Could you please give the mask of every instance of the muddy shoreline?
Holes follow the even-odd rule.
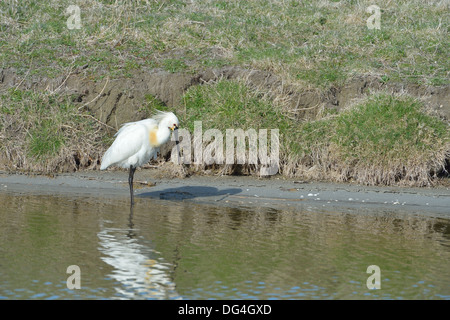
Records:
[[[361,213],[401,211],[414,214],[450,217],[450,186],[441,186],[430,188],[372,187],[346,183],[332,183],[308,182],[280,177],[274,177],[261,179],[247,176],[193,176],[186,178],[171,178],[161,177],[156,169],[145,169],[137,172],[135,178],[135,198],[137,203],[144,203],[149,200],[168,201],[186,201],[218,206],[259,207],[278,209],[287,208],[302,210],[335,210],[350,209]],[[54,176],[15,174],[0,171],[0,194],[27,195],[48,195],[78,197],[104,200],[110,198],[118,199],[128,202],[129,198],[127,179],[128,172],[120,170],[104,171],[83,171],[67,174],[58,174]]]

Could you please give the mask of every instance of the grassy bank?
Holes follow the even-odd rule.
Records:
[[[103,0],[59,1],[7,0],[0,2],[0,70],[13,70],[18,81],[9,86],[0,83],[0,164],[6,169],[52,172],[95,167],[111,140],[111,131],[104,130],[107,126],[78,105],[74,96],[61,90],[63,80],[75,72],[82,79],[99,82],[107,78],[110,83],[134,76],[138,72],[160,69],[168,72],[193,74],[211,67],[234,66],[269,71],[283,81],[284,85],[322,93],[331,88],[338,87],[356,75],[371,75],[383,83],[416,84],[426,86],[449,86],[448,5],[446,1],[394,1],[381,4],[380,30],[367,28],[367,20],[372,14],[365,11],[373,1],[352,0],[310,1],[264,1],[158,0],[121,1]],[[438,172],[442,172],[450,150],[448,125],[429,113],[419,101],[407,96],[395,96],[384,93],[372,94],[352,106],[344,106],[340,112],[323,111],[312,121],[304,122],[292,118],[288,111],[268,94],[243,82],[222,80],[188,89],[174,111],[180,116],[183,126],[192,130],[194,120],[202,120],[204,130],[215,128],[225,132],[226,128],[280,129],[281,173],[288,176],[377,184],[429,185]],[[141,108],[149,115],[156,108],[167,108],[151,95],[145,95]],[[70,15],[66,10],[73,3],[80,7],[80,27],[72,29]],[[59,79],[52,90],[41,84],[49,79]],[[254,172],[256,168],[246,167],[245,172]],[[35,87],[24,84],[37,83]]]
[[[428,112],[418,100],[407,96],[393,96],[381,93],[374,94],[337,114],[324,116],[314,121],[299,122],[284,115],[282,109],[264,94],[254,90],[241,81],[222,80],[218,82],[192,87],[183,96],[183,106],[177,111],[183,127],[194,133],[194,121],[201,119],[203,132],[209,129],[217,129],[225,135],[226,129],[280,129],[280,173],[285,176],[309,179],[339,181],[351,181],[371,185],[400,185],[421,186],[430,185],[438,173],[445,172],[446,159],[450,158],[450,132],[448,124]],[[12,89],[0,96],[1,105],[0,138],[2,142],[0,149],[2,169],[51,173],[97,166],[105,149],[112,141],[111,135],[105,133],[103,124],[88,114],[80,112],[69,97],[56,96]],[[260,166],[247,165],[213,166],[223,173],[258,174]],[[161,106],[155,99],[148,102],[148,113]],[[211,168],[207,166],[190,166],[192,173]]]
[[[360,183],[372,185],[392,185],[396,184],[417,185],[429,185],[436,174],[445,169],[445,161],[450,155],[450,131],[447,124],[427,112],[419,101],[407,96],[393,96],[381,93],[375,94],[336,115],[325,116],[316,121],[298,122],[284,115],[281,109],[260,93],[251,89],[241,82],[223,80],[214,84],[192,87],[184,97],[185,106],[184,125],[193,133],[195,120],[204,119],[202,123],[203,130],[218,129],[225,134],[226,128],[258,129],[280,129],[280,153],[281,173],[286,176],[295,176],[312,179],[320,179],[338,181],[356,181]],[[246,172],[257,173],[257,168],[246,165]]]
[[[230,65],[240,65],[272,71],[288,82],[317,87],[323,87],[341,83],[354,74],[374,74],[384,81],[405,81],[430,85],[448,85],[449,58],[448,28],[449,24],[448,3],[443,1],[400,0],[380,3],[380,30],[368,30],[367,21],[372,14],[365,11],[374,2],[361,0],[279,1],[272,0],[226,1],[196,0],[192,1],[170,0],[86,0],[74,2],[80,9],[80,29],[69,29],[67,23],[74,25],[66,10],[74,1],[5,0],[0,3],[0,55],[1,67],[13,67],[23,74],[30,70],[29,76],[55,77],[87,64],[87,73],[93,78],[131,76],[133,70],[160,67],[171,72],[193,72],[204,67]]]

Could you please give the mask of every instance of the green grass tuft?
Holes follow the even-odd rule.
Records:
[[[257,130],[264,128],[268,129],[285,128],[290,125],[290,120],[285,119],[269,100],[256,91],[251,89],[242,82],[236,81],[221,80],[213,84],[190,87],[185,94],[183,99],[185,106],[186,112],[183,125],[192,132],[194,127],[194,121],[202,120],[203,130],[214,129],[224,130],[228,128],[239,128],[246,130],[251,128]]]
[[[450,155],[450,131],[448,125],[436,117],[425,112],[422,104],[411,97],[395,97],[385,94],[374,94],[359,104],[332,117],[301,125],[296,132],[297,141],[291,141],[292,158],[287,161],[291,163],[290,172],[295,172],[295,166],[306,164],[310,167],[316,166],[321,176],[331,176],[340,181],[355,180],[360,183],[373,185],[380,184],[389,185],[393,184],[430,185],[432,176],[445,168],[445,159]]]
[[[40,124],[35,128],[29,131],[29,155],[33,158],[38,161],[42,161],[47,159],[58,154],[61,148],[64,144],[64,138],[61,132],[57,132],[58,127],[53,121],[49,120],[44,122]]]

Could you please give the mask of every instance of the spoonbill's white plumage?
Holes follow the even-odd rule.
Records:
[[[105,153],[102,159],[101,170],[104,170],[110,166],[116,166],[124,168],[129,168],[129,184],[130,188],[131,204],[134,205],[133,182],[134,173],[137,167],[141,166],[157,155],[160,146],[169,140],[172,131],[178,129],[179,122],[177,117],[171,112],[158,112],[154,117],[140,121],[127,123],[123,125],[115,135],[116,139],[110,147]]]

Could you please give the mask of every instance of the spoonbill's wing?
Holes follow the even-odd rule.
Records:
[[[116,139],[104,155],[102,161],[101,169],[106,169],[108,166],[116,164],[121,165],[121,163],[128,168],[131,163],[123,163],[131,157],[135,155],[144,147],[148,147],[149,130],[152,126],[156,126],[156,122],[149,119],[124,124],[116,134]]]

